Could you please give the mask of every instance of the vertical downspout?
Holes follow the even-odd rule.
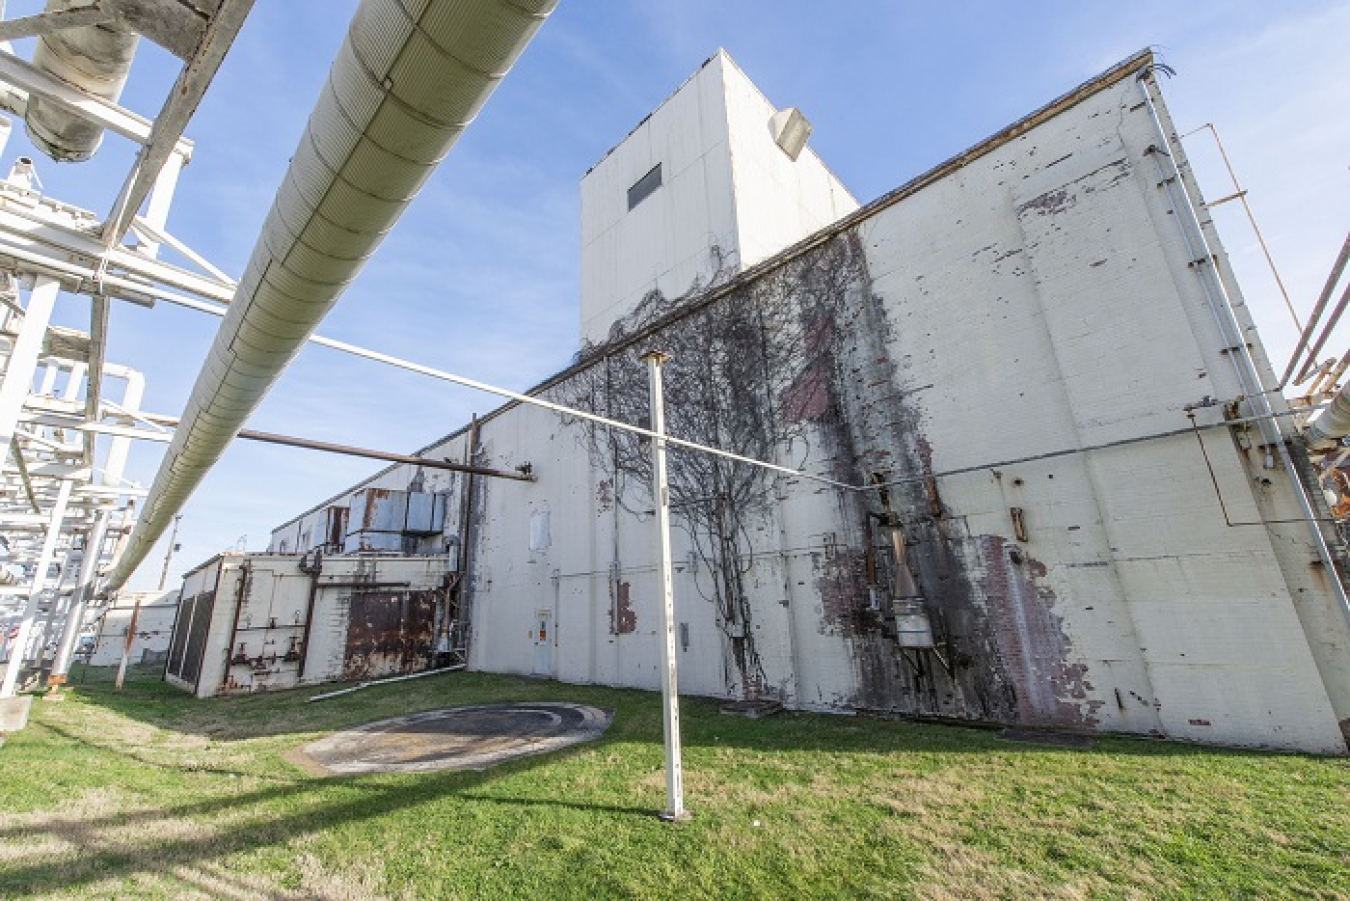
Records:
[[[225,669],[219,689],[224,690],[230,677],[234,651],[234,645],[246,596],[251,569],[249,562],[245,559],[239,567],[239,579],[237,587],[235,609],[233,613],[230,635],[225,654]],[[200,666],[198,676],[194,688],[194,693],[198,692],[201,682],[202,671]],[[202,653],[202,664],[204,667],[206,656],[206,643],[204,643]],[[224,572],[225,561],[221,559],[221,576]],[[209,642],[210,625],[208,621],[207,638],[205,642]],[[217,597],[219,597],[218,590],[220,575],[218,575],[217,586]]]
[[[458,582],[459,608],[458,612],[460,640],[463,646],[465,663],[469,658],[469,642],[471,630],[472,592],[471,570],[472,564],[472,511],[476,481],[473,472],[465,472],[460,508],[460,541],[457,565],[460,574]],[[471,465],[477,458],[479,431],[479,420],[475,413],[471,419],[465,452],[465,462]]]
[[[1174,210],[1184,209],[1196,233],[1204,257],[1198,257],[1187,230],[1178,217],[1178,227],[1221,335],[1229,346],[1229,356],[1258,421],[1268,448],[1273,445],[1291,485],[1310,532],[1316,553],[1328,576],[1328,581],[1344,615],[1350,620],[1350,602],[1317,520],[1317,516],[1290,454],[1252,356],[1222,277],[1218,269],[1219,261],[1209,244],[1192,198],[1173,155],[1172,146],[1148,87],[1153,67],[1147,67],[1138,74],[1136,80],[1164,150],[1153,155],[1162,185]],[[1167,176],[1159,155],[1165,155],[1171,164],[1172,176]],[[1205,275],[1206,267],[1211,271],[1218,294],[1217,299]],[[1178,203],[1171,188],[1173,180],[1179,186],[1183,203]]]
[[[619,464],[618,437],[613,430],[606,430],[611,452],[611,470],[614,474],[613,497],[611,506],[612,520],[612,557],[610,569],[610,619],[614,640],[614,652],[613,671],[615,680],[621,681],[624,643],[620,633],[621,613],[619,602],[619,588],[622,577],[622,567],[620,533],[621,521],[619,496],[622,474]],[[615,414],[613,409],[612,356],[607,354],[605,358],[605,394],[606,402],[605,415],[612,418]]]
[[[302,681],[305,673],[319,585],[319,579],[322,572],[322,549],[315,549],[315,563],[311,567],[306,561],[309,553],[302,555],[299,565],[300,570],[310,576],[310,584],[300,645],[296,677],[298,683]],[[231,641],[231,653],[233,649]]]

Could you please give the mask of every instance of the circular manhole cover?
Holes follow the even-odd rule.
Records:
[[[613,712],[571,702],[489,704],[448,708],[384,720],[343,731],[300,748],[307,760],[332,773],[415,772],[451,769],[479,770],[519,757],[544,753],[599,737],[611,723]]]

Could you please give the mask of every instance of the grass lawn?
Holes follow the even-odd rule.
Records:
[[[1012,744],[980,729],[792,713],[758,721],[723,716],[711,700],[684,700],[686,803],[695,818],[672,827],[652,816],[665,805],[659,697],[654,694],[460,672],[379,687],[315,704],[304,703],[317,689],[197,702],[163,684],[155,673],[135,672],[125,691],[113,692],[107,671],[94,670],[64,703],[35,702],[30,725],[0,748],[0,897],[277,898],[930,897],[1350,897],[1350,761],[1225,751],[1157,742],[1100,738],[1091,751]],[[337,728],[443,706],[511,700],[570,700],[617,711],[603,740],[484,771],[326,778],[306,775],[282,754]]]

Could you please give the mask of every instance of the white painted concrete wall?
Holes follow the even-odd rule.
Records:
[[[140,604],[129,660],[132,665],[140,664],[145,651],[160,652],[167,650],[177,611],[178,591],[127,593],[120,595],[113,606],[103,610],[94,634],[96,642],[89,660],[91,666],[114,666],[119,664],[126,646],[126,636],[137,600]]]
[[[778,110],[730,58],[720,53],[724,85],[737,231],[737,245],[742,268],[753,266],[857,210],[859,204],[808,144],[795,162],[773,141],[768,122]]]
[[[721,50],[587,173],[581,183],[581,335],[584,343],[605,341],[612,324],[630,312],[651,291],[672,299],[766,258],[857,208],[857,203],[808,146],[794,163],[772,140],[768,121],[776,109]],[[627,190],[657,165],[662,166],[662,186],[630,211]]]
[[[767,480],[773,506],[747,530],[744,577],[761,673],[750,679],[735,659],[733,629],[708,600],[710,573],[684,531],[676,530],[676,620],[689,628],[680,656],[682,690],[689,694],[770,696],[796,707],[887,710],[1076,729],[1117,731],[1215,743],[1345,754],[1350,711],[1350,627],[1297,508],[1295,483],[1265,463],[1259,432],[1220,428],[1189,434],[1185,407],[1206,397],[1231,400],[1241,389],[1208,303],[1149,153],[1160,142],[1131,72],[1089,89],[871,206],[846,233],[733,290],[721,303],[742,303],[773,287],[811,285],[812,271],[846,281],[847,299],[802,340],[831,350],[797,374],[792,392],[813,379],[828,387],[830,402],[800,413],[801,429],[777,448],[777,461],[857,483],[874,471],[912,480],[892,489],[917,579],[944,645],[948,675],[932,654],[906,656],[873,623],[859,575],[876,496],[847,496],[799,478]],[[474,505],[471,667],[656,689],[654,529],[648,489],[611,472],[589,444],[587,428],[530,407],[510,407],[485,420],[481,440],[494,465],[535,464],[538,484],[482,481]],[[1213,227],[1205,226],[1266,384],[1275,383]],[[1024,540],[1014,530],[1012,507],[1023,511]],[[1217,408],[1203,408],[1200,425],[1219,421]],[[786,417],[791,398],[776,397],[774,410]]]

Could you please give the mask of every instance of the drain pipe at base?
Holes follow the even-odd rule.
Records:
[[[366,688],[391,683],[411,680],[439,674],[464,670],[467,664],[457,664],[450,666],[409,674],[362,682],[354,686],[336,691],[315,695],[307,699],[307,703],[324,700],[353,693]]]

